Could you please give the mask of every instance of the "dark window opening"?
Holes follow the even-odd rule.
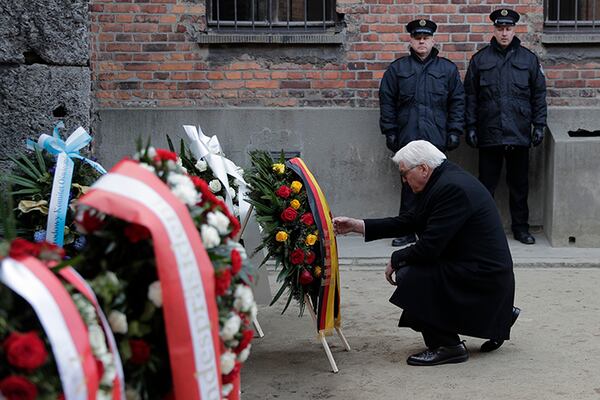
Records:
[[[335,0],[208,0],[209,14],[209,25],[220,31],[251,31],[284,33],[289,32],[324,31],[336,25]]]
[[[561,31],[596,32],[600,27],[600,0],[544,0],[544,8],[545,26],[546,30],[555,31]]]

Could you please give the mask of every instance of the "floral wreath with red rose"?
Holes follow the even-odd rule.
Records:
[[[284,155],[275,161],[266,151],[255,150],[250,153],[251,165],[244,177],[250,188],[248,197],[255,210],[257,222],[262,227],[262,243],[255,251],[266,249],[267,255],[261,265],[271,259],[275,261],[276,268],[281,268],[276,279],[282,285],[271,301],[272,305],[288,290],[288,296],[284,313],[292,299],[296,299],[300,307],[300,315],[304,309],[304,295],[308,294],[315,303],[321,283],[323,259],[320,248],[318,230],[308,202],[306,190],[297,174],[286,167]]]
[[[162,293],[157,273],[150,232],[144,227],[103,214],[97,210],[81,206],[76,219],[80,230],[86,234],[88,244],[82,254],[85,261],[77,269],[90,283],[100,300],[119,345],[124,367],[128,398],[160,399],[172,396],[172,384],[162,308]],[[239,376],[241,365],[248,357],[254,332],[250,326],[258,311],[249,285],[254,275],[243,246],[233,240],[240,228],[239,222],[230,212],[222,200],[216,197],[207,182],[188,172],[175,152],[147,146],[132,157],[142,167],[152,172],[168,186],[173,194],[186,205],[214,267],[221,345],[221,367],[223,387],[223,398],[227,398],[234,387],[233,383]]]

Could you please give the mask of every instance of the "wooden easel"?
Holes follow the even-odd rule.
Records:
[[[325,337],[324,333],[322,331],[318,332],[319,339],[323,347],[326,354],[331,367],[333,373],[338,373],[339,370],[331,352],[330,348]],[[314,311],[311,299],[306,293],[304,298],[305,306],[309,311],[312,317],[316,327],[318,327],[317,317]],[[341,329],[336,327],[335,329],[343,344],[346,352],[351,350],[350,346]]]

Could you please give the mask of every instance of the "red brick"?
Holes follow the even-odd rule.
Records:
[[[245,87],[249,88],[264,89],[273,89],[278,88],[280,83],[279,81],[265,80],[252,80],[250,81],[246,81],[245,83]]]
[[[309,81],[301,81],[285,80],[287,81],[282,81],[280,87],[283,89],[310,89],[311,86]]]

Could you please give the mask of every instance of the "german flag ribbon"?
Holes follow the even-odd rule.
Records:
[[[326,199],[317,181],[301,158],[292,158],[287,163],[289,168],[295,172],[302,180],[306,189],[309,205],[319,232],[319,241],[323,258],[323,276],[317,304],[317,330],[325,334],[331,334],[333,329],[341,327],[340,298],[340,285],[337,244],[332,222],[332,216]]]

